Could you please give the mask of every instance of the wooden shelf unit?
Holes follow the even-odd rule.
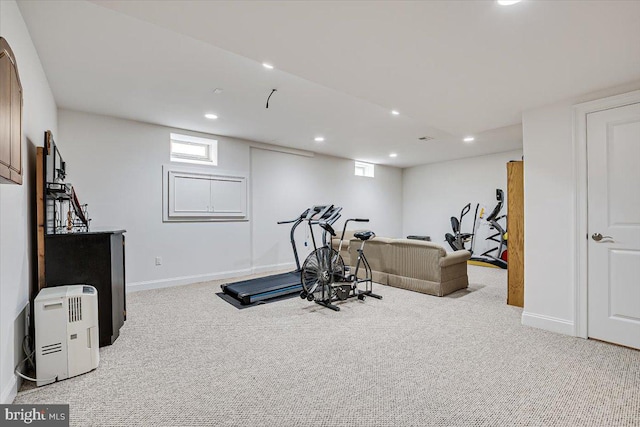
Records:
[[[524,161],[512,161],[507,164],[507,219],[508,241],[508,289],[507,304],[522,307],[524,306],[524,202],[524,184],[523,179],[524,165]]]

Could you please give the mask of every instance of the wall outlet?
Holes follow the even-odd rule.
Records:
[[[162,265],[162,257],[156,257],[155,260],[155,265],[158,266]]]

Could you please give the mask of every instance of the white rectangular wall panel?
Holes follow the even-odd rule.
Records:
[[[225,173],[209,168],[187,168],[168,165],[164,165],[163,170],[163,177],[165,197],[166,201],[163,205],[163,221],[194,221],[247,220],[247,176],[243,174]]]
[[[197,216],[209,213],[210,203],[210,180],[206,177],[198,177],[174,175],[172,172],[171,176],[173,187],[173,202],[171,207],[171,214],[177,216]]]
[[[210,181],[210,189],[211,211],[217,214],[224,214],[244,217],[246,214],[246,180],[243,178],[230,178],[213,177]]]

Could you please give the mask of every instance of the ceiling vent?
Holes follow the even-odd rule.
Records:
[[[424,137],[419,137],[418,139],[423,142],[429,141],[435,139],[434,137],[428,136],[422,136]]]

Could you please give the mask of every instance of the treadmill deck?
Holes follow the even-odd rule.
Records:
[[[294,271],[263,277],[257,278],[221,285],[223,292],[239,300],[244,304],[250,304],[259,301],[301,291],[302,290],[301,279],[301,275],[299,271]]]

